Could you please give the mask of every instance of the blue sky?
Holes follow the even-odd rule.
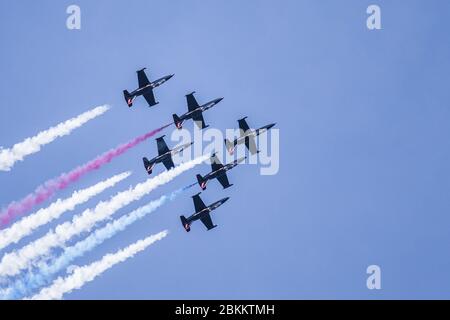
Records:
[[[185,112],[185,94],[195,90],[200,101],[224,96],[222,103],[204,116],[216,128],[235,128],[237,119],[246,116],[253,127],[275,122],[280,130],[280,172],[274,176],[260,176],[258,166],[240,166],[229,174],[234,187],[225,191],[215,182],[202,195],[207,204],[228,195],[232,198],[212,216],[219,227],[207,233],[198,223],[188,235],[181,227],[178,216],[194,212],[190,195],[198,191],[192,190],[75,262],[84,265],[150,234],[168,228],[171,235],[134,258],[111,269],[84,287],[64,297],[68,299],[166,299],[265,298],[269,299],[332,298],[449,298],[450,260],[448,253],[450,213],[449,89],[450,73],[448,29],[450,3],[439,1],[329,1],[193,1],[75,1],[82,11],[82,30],[70,31],[65,26],[67,8],[73,1],[2,1],[0,5],[1,71],[0,145],[5,147],[100,104],[109,103],[113,110],[15,165],[12,171],[0,173],[0,202],[3,206],[29,193],[42,182],[87,161],[109,148],[170,121],[172,112]],[[155,141],[148,141],[56,196],[62,197],[122,171],[133,170],[133,177],[77,209],[76,213],[95,205],[98,201],[147,178],[140,157],[155,154]],[[135,71],[146,66],[152,79],[175,72],[175,77],[155,92],[161,104],[149,110],[139,98],[132,109],[127,108],[121,92],[137,86]],[[118,217],[157,197],[194,181],[196,172],[207,173],[210,168],[204,164],[117,213]],[[375,3],[381,7],[383,30],[369,31],[366,27],[366,6]],[[375,263],[382,269],[382,290],[366,289],[366,268]],[[45,227],[20,245],[48,231]],[[72,216],[68,213],[49,227]]]

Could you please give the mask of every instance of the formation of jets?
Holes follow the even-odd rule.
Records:
[[[194,95],[195,91],[186,95],[187,105],[188,111],[182,115],[173,114],[173,123],[177,129],[182,129],[183,122],[190,119],[201,129],[207,128],[202,112],[209,110],[224,99],[222,98],[217,98],[201,105],[199,105]],[[173,74],[165,76],[155,81],[149,81],[145,72],[146,67],[137,71],[138,81],[138,88],[130,93],[126,90],[123,91],[125,100],[128,106],[131,107],[135,98],[142,95],[150,107],[157,105],[153,90],[173,77]],[[198,193],[192,197],[194,204],[195,212],[187,218],[183,215],[179,217],[184,228],[188,233],[191,229],[191,224],[195,221],[200,220],[209,231],[217,226],[212,221],[210,213],[219,207],[229,199],[229,197],[224,198],[206,206]],[[195,175],[199,186],[202,191],[206,190],[207,183],[212,180],[216,179],[221,185],[224,190],[234,185],[229,183],[227,172],[235,167],[248,157],[242,157],[230,163],[223,165],[214,152],[210,159],[211,163],[211,172],[203,176],[200,174]],[[246,121],[247,116],[238,120],[240,131],[240,136],[232,141],[225,139],[225,145],[229,153],[233,154],[238,145],[244,144],[252,155],[259,153],[256,147],[255,137],[271,129],[276,124],[274,123],[267,125],[255,130],[251,130]],[[172,149],[169,148],[164,140],[164,135],[156,139],[158,155],[150,160],[144,156],[143,161],[146,172],[151,175],[154,167],[158,163],[162,163],[167,170],[174,168],[173,155],[181,152],[191,146],[193,142],[182,145]]]

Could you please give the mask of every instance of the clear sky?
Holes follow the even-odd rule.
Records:
[[[275,122],[280,130],[280,172],[273,176],[260,176],[258,166],[240,166],[228,174],[233,187],[223,191],[218,183],[211,183],[202,196],[207,204],[228,195],[232,198],[212,215],[217,228],[207,233],[198,222],[188,235],[180,225],[179,215],[194,212],[190,196],[199,191],[195,188],[74,262],[82,266],[148,235],[168,228],[171,234],[136,257],[109,270],[99,278],[65,297],[69,299],[119,298],[142,299],[287,298],[450,298],[450,258],[448,253],[450,216],[449,125],[450,44],[448,40],[450,1],[315,1],[284,0],[280,1],[219,1],[181,0],[169,1],[17,1],[5,0],[0,2],[0,97],[0,145],[8,147],[35,133],[104,103],[112,105],[111,111],[15,165],[11,172],[0,172],[0,204],[5,205],[29,193],[39,184],[93,158],[117,144],[171,121],[172,113],[186,110],[184,95],[195,89],[199,102],[223,96],[224,100],[205,116],[207,122],[218,129],[235,128],[237,119],[246,116],[253,127]],[[140,158],[156,154],[153,138],[56,196],[62,197],[122,171],[134,170],[131,178],[76,209],[76,214],[113,194],[147,178]],[[160,105],[149,110],[141,98],[128,110],[121,92],[137,88],[136,70],[146,66],[151,79],[175,72],[175,76],[155,92]],[[117,213],[118,217],[161,195],[195,181],[195,173],[206,174],[210,168],[204,164]],[[366,7],[373,3],[381,6],[382,30],[369,31],[366,26]],[[75,3],[81,7],[82,21],[81,30],[66,29],[66,6]],[[382,269],[382,290],[366,289],[366,268],[374,263]],[[48,226],[20,243],[18,247],[48,231]],[[49,227],[72,216],[68,213]]]

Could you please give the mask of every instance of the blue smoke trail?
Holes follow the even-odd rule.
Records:
[[[35,272],[30,271],[22,278],[18,279],[10,286],[0,293],[2,299],[18,299],[30,295],[32,291],[38,288],[49,284],[55,275],[62,270],[70,265],[72,261],[88,252],[127,227],[133,223],[151,213],[169,201],[172,201],[184,191],[195,185],[195,183],[175,191],[167,195],[162,195],[159,199],[152,201],[146,205],[141,207],[122,217],[109,223],[104,227],[95,231],[85,239],[78,242],[71,247],[67,247],[61,255],[50,262],[39,265],[39,270]]]

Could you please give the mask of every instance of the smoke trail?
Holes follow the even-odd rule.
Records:
[[[0,228],[6,225],[14,218],[30,210],[30,209],[46,200],[58,191],[64,189],[69,185],[75,182],[84,175],[103,166],[108,163],[117,156],[121,155],[130,149],[161,131],[170,125],[165,125],[165,126],[149,132],[111,150],[103,154],[81,166],[78,167],[68,173],[64,173],[57,178],[48,181],[42,185],[36,188],[36,190],[21,200],[10,204],[0,214]]]
[[[77,267],[73,270],[72,274],[64,278],[60,277],[54,281],[52,285],[41,290],[38,294],[34,295],[31,299],[38,300],[62,299],[63,295],[76,289],[80,289],[85,283],[92,281],[98,276],[115,265],[128,259],[133,257],[136,254],[144,250],[149,246],[157,241],[162,239],[167,236],[168,232],[169,231],[165,230],[157,234],[138,241],[124,249],[120,250],[115,253],[106,255],[101,259],[93,263],[81,267]]]
[[[129,176],[132,172],[125,172],[114,176],[93,186],[74,192],[71,197],[63,200],[59,199],[51,204],[49,207],[38,210],[37,212],[22,219],[6,229],[0,231],[0,250],[11,244],[17,242],[24,237],[30,234],[39,227],[46,224],[55,219],[59,218],[64,212],[73,210],[76,206],[86,202],[93,197],[101,193],[108,188],[112,187]]]
[[[50,143],[59,137],[70,134],[73,130],[81,126],[87,122],[105,113],[110,108],[106,104],[95,108],[75,117],[39,133],[33,137],[28,138],[21,142],[16,144],[11,149],[4,149],[0,150],[0,171],[10,171],[16,161],[23,161],[24,157],[37,152],[40,151],[41,147],[42,146]]]
[[[140,199],[159,186],[169,182],[180,174],[207,160],[211,155],[204,155],[188,162],[182,164],[168,171],[162,173],[155,177],[137,185],[132,189],[120,192],[110,199],[109,201],[101,202],[93,209],[87,209],[82,214],[74,216],[71,222],[66,222],[59,225],[42,237],[18,250],[4,255],[0,263],[0,277],[5,276],[13,276],[19,274],[21,270],[31,266],[33,261],[38,257],[46,254],[50,252],[51,248],[62,246],[70,239],[74,236],[86,231],[90,231],[93,226],[97,223],[108,218],[118,210],[132,202]]]
[[[143,218],[156,210],[167,202],[172,201],[181,193],[193,185],[172,192],[168,195],[163,195],[158,199],[153,201],[109,223],[102,228],[97,230],[86,238],[69,247],[65,248],[64,252],[58,257],[48,262],[43,262],[39,264],[39,269],[35,272],[30,271],[22,278],[18,279],[4,291],[0,298],[5,299],[19,299],[29,295],[37,288],[48,285],[56,274],[68,266],[77,258],[92,250],[105,241],[125,229],[133,223]]]

